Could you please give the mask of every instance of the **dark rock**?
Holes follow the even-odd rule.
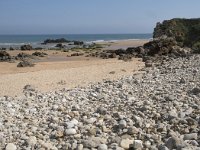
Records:
[[[118,55],[127,54],[126,50],[122,49],[117,49],[119,50],[115,50],[115,54]]]
[[[132,54],[138,56],[140,55],[141,56],[146,54],[146,50],[141,46],[137,47],[130,47],[126,49],[126,53],[128,54]]]
[[[54,47],[60,48],[64,48],[66,46],[61,43],[59,43]]]
[[[148,60],[145,62],[145,67],[152,67],[153,65],[152,61]]]
[[[32,66],[36,65],[31,62],[26,60],[22,60],[24,61],[18,63],[17,67],[34,67]]]
[[[56,43],[69,43],[71,41],[64,39],[66,38],[62,38],[58,39],[46,39],[42,44]]]
[[[5,51],[0,51],[0,61],[10,61],[11,59],[11,58],[10,54]]]
[[[131,61],[132,59],[132,55],[128,54],[123,54],[125,55],[120,55],[118,59],[121,60],[127,61]]]
[[[85,54],[83,53],[75,53],[71,54],[71,56],[81,56]]]
[[[31,85],[25,85],[23,89],[25,91],[35,91],[35,87],[34,87]]]
[[[9,50],[14,50],[14,48],[12,47],[10,47]]]
[[[35,52],[31,54],[34,56],[43,57],[44,57],[49,54],[42,52]]]
[[[117,55],[114,53],[112,53],[107,56],[110,58],[117,58]]]
[[[18,60],[31,59],[33,59],[33,56],[22,52],[23,53],[19,53],[15,58]]]
[[[32,50],[33,49],[31,45],[23,45],[19,48],[22,50]]]
[[[99,57],[103,59],[108,59],[109,58],[109,54],[105,52],[101,52],[103,53],[100,53]]]
[[[83,45],[85,43],[82,41],[73,41],[74,43],[74,45]]]
[[[190,92],[191,94],[198,95],[200,92],[200,88],[194,87],[196,88],[193,88]]]
[[[8,50],[6,48],[2,47],[0,50],[4,50],[2,51]]]
[[[40,47],[36,47],[36,48],[33,49],[35,50],[42,50],[44,48]]]

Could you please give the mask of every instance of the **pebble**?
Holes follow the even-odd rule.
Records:
[[[120,143],[120,146],[125,149],[129,149],[130,147],[134,142],[134,140],[133,139],[129,140],[131,139],[122,139]]]
[[[75,135],[77,133],[76,130],[77,129],[66,129],[65,132],[66,135]]]
[[[106,144],[101,144],[98,146],[98,150],[107,150],[108,148]]]
[[[16,145],[12,143],[8,143],[6,147],[6,150],[17,150],[17,149]]]

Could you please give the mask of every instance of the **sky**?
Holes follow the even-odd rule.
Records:
[[[152,33],[157,22],[161,22],[164,20],[174,18],[195,18],[200,17],[200,0],[0,0],[0,34],[87,34],[124,33]]]

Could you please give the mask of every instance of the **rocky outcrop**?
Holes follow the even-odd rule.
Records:
[[[19,48],[22,50],[32,50],[34,48],[30,45],[23,45]]]
[[[165,36],[174,38],[178,45],[178,46],[183,47],[188,47],[192,48],[197,52],[199,52],[200,50],[200,18],[196,18],[198,19],[176,19],[166,20],[162,22],[164,23],[157,23],[157,24],[154,30],[153,37],[153,38],[157,38],[162,36],[165,35]]]
[[[156,55],[160,56],[163,55],[180,56],[185,57],[191,53],[192,52],[190,48],[185,48],[187,47],[181,48],[181,47],[177,45],[177,43],[174,38],[166,37],[167,36],[163,36],[159,38],[156,38],[153,40],[145,44],[144,44],[143,48],[145,49],[145,53],[150,56],[154,56]]]

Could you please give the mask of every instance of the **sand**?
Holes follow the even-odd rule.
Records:
[[[131,75],[139,70],[145,66],[141,60],[142,59],[134,59],[129,62],[125,62],[120,60],[114,59],[110,59],[106,60],[97,58],[90,58],[82,56],[78,57],[66,57],[70,54],[65,52],[51,51],[43,51],[48,53],[48,57],[43,58],[40,60],[35,60],[35,67],[19,68],[16,67],[18,62],[12,63],[0,62],[0,96],[19,96],[23,94],[23,90],[24,86],[29,84],[33,86],[38,90],[42,92],[46,92],[59,89],[66,88],[71,88],[79,86],[85,86],[90,83],[99,82],[105,79],[117,80],[123,76]],[[137,41],[122,41],[115,43],[111,43],[111,47],[137,46],[141,45],[147,41]],[[12,51],[11,55],[15,56],[17,54],[22,51]],[[25,53],[33,54],[33,51],[25,51]]]

